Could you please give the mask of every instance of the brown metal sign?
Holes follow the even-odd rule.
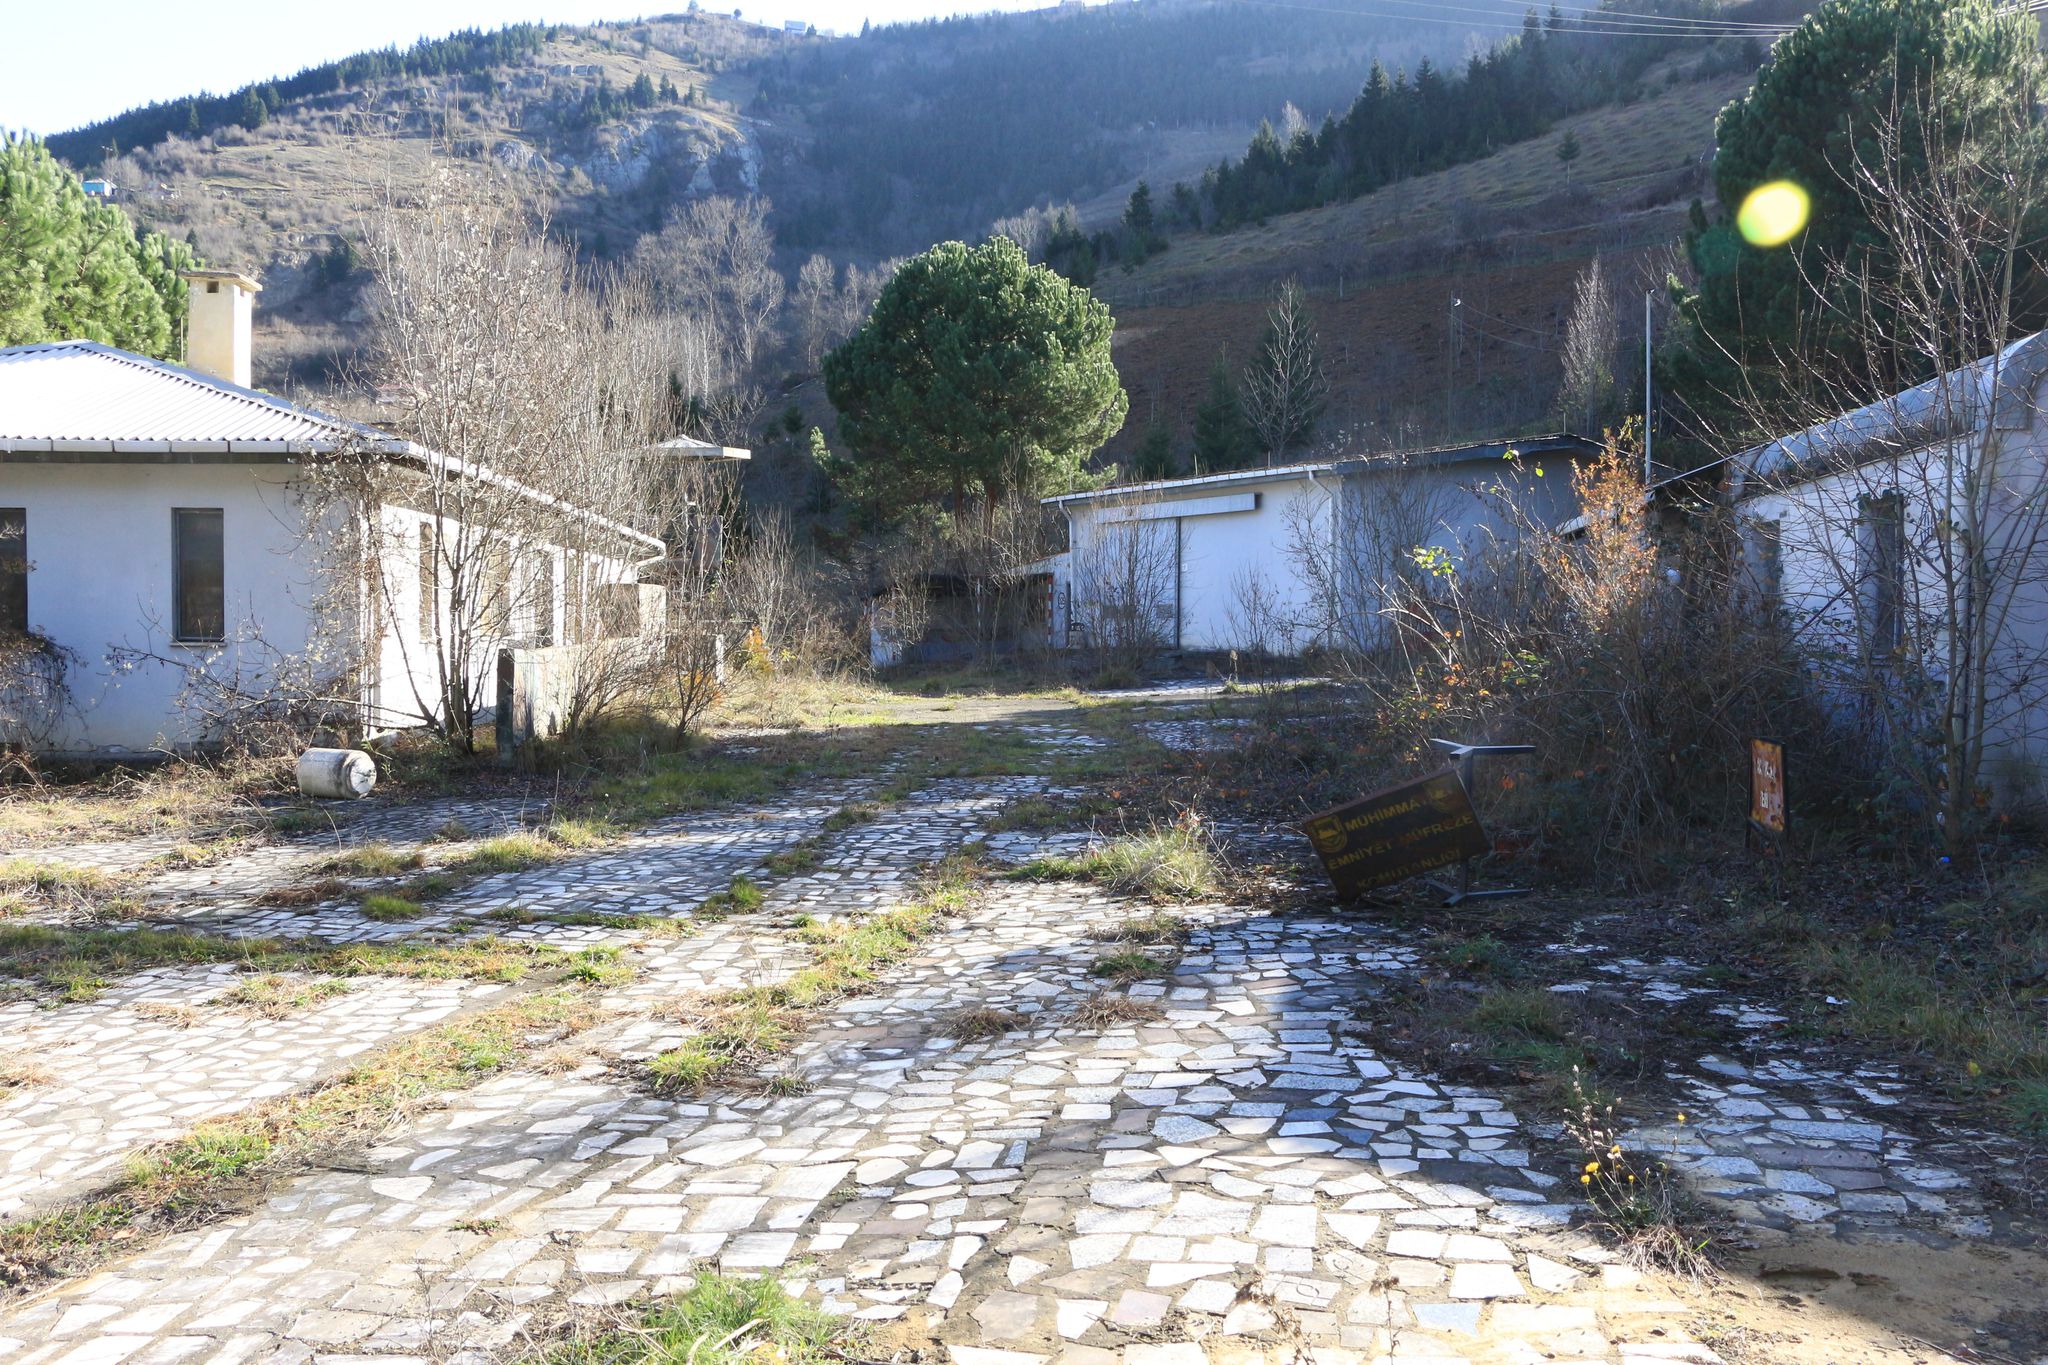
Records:
[[[1350,898],[1489,853],[1491,847],[1466,790],[1453,768],[1428,777],[1394,786],[1310,817],[1303,827],[1341,896]]]
[[[1782,743],[1752,738],[1750,745],[1750,801],[1749,824],[1760,833],[1780,840],[1787,832],[1786,775]]]

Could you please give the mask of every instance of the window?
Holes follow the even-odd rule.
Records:
[[[216,642],[224,639],[224,538],[222,509],[173,508],[173,550],[174,638],[181,642]]]
[[[1861,499],[1857,530],[1858,622],[1867,656],[1876,661],[1896,656],[1904,644],[1905,573],[1904,502],[1902,493],[1894,490]]]
[[[555,588],[554,561],[550,554],[542,551],[533,557],[531,569],[530,599],[533,627],[533,644],[537,647],[549,647],[555,645]]]
[[[1756,604],[1765,607],[1776,607],[1782,604],[1783,584],[1783,527],[1781,519],[1748,519],[1744,526],[1743,548],[1746,585]]]
[[[418,633],[422,644],[431,645],[438,640],[438,607],[439,587],[438,540],[434,523],[424,521],[419,527],[417,596],[418,600]]]
[[[28,578],[29,568],[25,508],[0,508],[0,629],[25,633],[28,629]]]

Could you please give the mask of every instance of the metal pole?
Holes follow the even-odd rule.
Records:
[[[1644,402],[1643,427],[1644,451],[1644,474],[1646,491],[1655,481],[1652,451],[1653,435],[1651,372],[1652,337],[1651,326],[1653,290],[1646,290],[1644,298],[1644,341],[1643,380]]]

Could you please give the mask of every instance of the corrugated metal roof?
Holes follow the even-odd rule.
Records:
[[[177,448],[221,445],[286,452],[329,449],[347,440],[389,441],[370,429],[193,371],[89,341],[67,341],[0,348],[0,451],[97,448]]]

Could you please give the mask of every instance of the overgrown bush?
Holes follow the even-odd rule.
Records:
[[[1737,539],[1716,509],[1698,506],[1662,523],[1645,497],[1636,456],[1612,436],[1603,452],[1569,475],[1585,517],[1570,534],[1539,523],[1501,491],[1509,529],[1463,559],[1435,547],[1412,551],[1415,572],[1388,573],[1376,646],[1342,661],[1352,680],[1372,697],[1353,750],[1392,769],[1437,764],[1427,739],[1532,743],[1537,751],[1519,771],[1480,767],[1478,777],[1492,808],[1511,825],[1525,826],[1550,860],[1591,866],[1617,855],[1637,872],[1704,821],[1724,825],[1743,809],[1749,737],[1774,736],[1811,755],[1824,749],[1822,718],[1805,691],[1796,652],[1773,615],[1745,588]]]

